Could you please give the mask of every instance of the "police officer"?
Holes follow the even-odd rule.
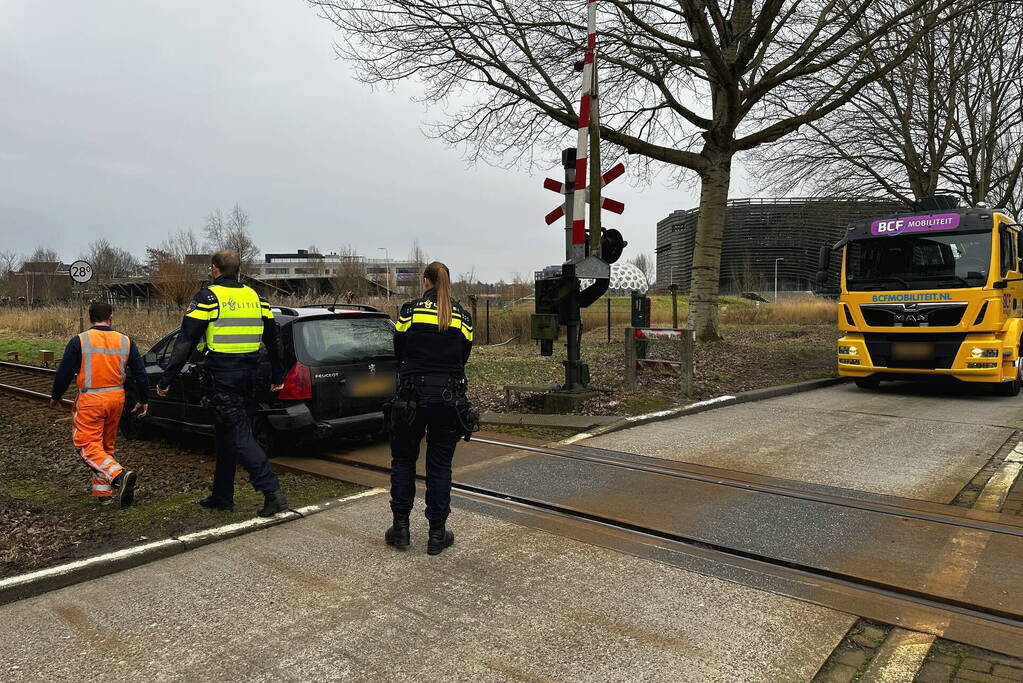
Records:
[[[420,298],[403,304],[397,320],[393,346],[400,363],[397,391],[390,418],[392,463],[391,478],[391,507],[394,524],[384,533],[387,544],[403,550],[410,545],[409,517],[414,503],[416,467],[421,441],[426,435],[426,517],[429,523],[427,553],[434,556],[453,544],[454,534],[445,528],[450,509],[451,465],[457,441],[475,430],[475,421],[466,397],[465,365],[471,352],[473,332],[471,315],[456,302],[452,302],[449,270],[442,262],[431,262],[423,273],[424,293]]]
[[[264,505],[256,514],[266,518],[288,508],[276,476],[271,470],[265,452],[254,438],[247,409],[254,392],[254,380],[260,361],[260,342],[265,343],[271,365],[271,391],[279,391],[283,385],[283,368],[280,354],[278,329],[268,303],[260,298],[254,290],[238,281],[240,260],[232,250],[221,250],[212,256],[211,272],[214,282],[198,292],[186,311],[169,363],[157,385],[157,393],[163,397],[197,346],[204,354],[204,388],[209,406],[213,409],[216,435],[216,463],[211,495],[199,501],[201,507],[233,511],[235,466],[239,463],[248,472],[252,486],[264,495]]]

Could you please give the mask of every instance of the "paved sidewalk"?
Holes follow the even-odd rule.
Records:
[[[855,620],[851,616],[472,513],[457,511],[453,520],[459,543],[438,558],[424,555],[425,528],[416,525],[413,550],[402,554],[385,547],[379,537],[388,515],[385,495],[374,496],[304,519],[0,608],[0,678],[13,681],[62,680],[317,680],[486,681],[509,680],[610,681],[630,680],[743,681],[801,681],[810,679]]]

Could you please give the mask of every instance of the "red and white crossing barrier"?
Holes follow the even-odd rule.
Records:
[[[596,0],[587,0],[587,33],[582,72],[582,78],[577,135],[575,179],[572,191],[572,219],[570,235],[570,261],[581,262],[585,256],[586,226],[585,207],[588,202],[597,201],[601,208],[619,214],[624,211],[624,203],[615,200],[601,197],[598,190],[625,173],[625,166],[621,162],[601,176],[601,183],[591,197],[592,188],[587,186],[587,179],[589,156],[593,155],[595,164],[599,159],[599,148],[590,150],[591,144],[599,147],[599,104],[594,94],[596,90]],[[567,196],[564,204],[545,215],[545,222],[549,225],[564,217],[568,200]],[[565,184],[549,178],[544,180],[544,187],[557,193],[568,194]],[[594,235],[592,244],[596,244],[599,236]],[[590,226],[592,230],[599,230],[599,226]]]
[[[695,331],[682,328],[633,328],[635,339],[642,341],[669,340],[678,340],[682,339],[684,335],[693,336]]]
[[[678,361],[672,361],[657,359],[636,359],[635,368],[637,372],[648,372],[652,374],[656,374],[676,376],[680,376],[682,372],[682,363]]]
[[[637,384],[637,374],[643,373],[673,376],[679,378],[683,395],[690,396],[693,388],[694,351],[695,347],[695,331],[682,328],[629,328],[625,330],[626,388],[635,389]],[[638,341],[665,341],[678,343],[679,361],[659,359],[637,358],[637,345]]]

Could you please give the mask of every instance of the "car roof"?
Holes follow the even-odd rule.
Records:
[[[299,306],[271,305],[272,310],[276,316],[291,319],[345,317],[377,317],[390,318],[387,314],[372,306],[357,304],[308,304]]]

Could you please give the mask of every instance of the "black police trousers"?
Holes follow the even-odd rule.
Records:
[[[420,397],[417,401],[414,419],[409,423],[401,420],[392,413],[391,432],[392,469],[391,474],[391,510],[397,516],[408,516],[413,508],[415,491],[416,463],[418,459],[422,438],[426,435],[426,508],[425,515],[431,528],[443,528],[450,513],[451,471],[453,457],[456,445],[463,431],[454,403],[439,397]]]
[[[207,399],[214,418],[215,432],[216,461],[212,492],[218,498],[226,502],[232,502],[234,497],[234,482],[236,466],[240,464],[249,474],[251,484],[257,491],[265,493],[278,490],[280,486],[277,476],[271,471],[266,454],[253,435],[251,422],[247,408],[253,393],[255,371],[249,367],[229,370],[219,369],[208,371],[207,388]]]

